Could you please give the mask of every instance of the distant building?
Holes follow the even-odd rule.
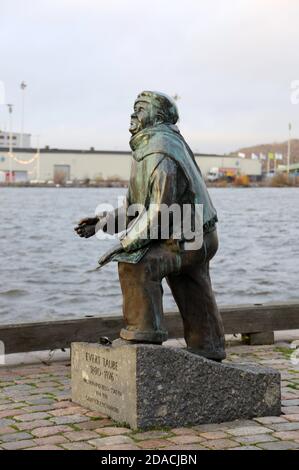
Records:
[[[47,147],[40,150],[40,157],[38,157],[35,149],[19,149],[15,147],[13,152],[14,158],[12,162],[13,181],[32,181],[37,180],[45,182],[64,183],[68,181],[79,181],[88,180],[92,181],[109,180],[119,180],[126,181],[129,179],[131,162],[131,152],[127,151],[119,151],[81,150],[53,149]],[[243,159],[237,156],[231,156],[208,154],[195,154],[195,158],[205,178],[212,168],[227,169],[233,174],[246,175],[254,180],[261,178],[261,161],[255,160]],[[8,148],[4,149],[0,149],[0,179],[8,181],[8,177],[10,169],[10,164],[8,152]]]
[[[12,133],[12,144],[13,148],[17,148],[18,149],[22,148],[27,149],[31,148],[31,134],[26,134],[16,133]],[[5,132],[0,130],[0,149],[3,148],[9,147],[10,143],[10,134],[9,132]]]

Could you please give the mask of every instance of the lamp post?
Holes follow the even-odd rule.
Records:
[[[38,183],[40,179],[40,136],[38,135],[36,136],[37,140],[37,155],[36,172],[36,177]]]
[[[287,173],[289,176],[290,168],[290,161],[291,145],[291,129],[292,127],[290,122],[288,126],[289,132],[288,141],[288,145],[287,162]]]
[[[12,183],[12,165],[13,151],[12,124],[12,119],[13,105],[11,104],[7,104],[8,109],[9,113],[9,183]]]
[[[22,97],[21,116],[21,130],[20,143],[20,147],[23,148],[23,144],[24,126],[24,122],[25,104],[25,90],[27,86],[27,85],[23,80],[20,85],[20,86],[22,93]]]

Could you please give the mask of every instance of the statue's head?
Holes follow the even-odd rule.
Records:
[[[171,124],[175,124],[179,118],[177,107],[175,101],[167,95],[159,92],[149,91],[144,91],[139,94],[134,104],[134,112],[131,116],[131,122],[129,130],[133,136],[142,129],[164,123]]]

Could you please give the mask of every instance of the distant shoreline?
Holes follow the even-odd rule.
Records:
[[[84,189],[88,188],[92,188],[96,189],[101,188],[128,188],[128,181],[104,181],[99,183],[88,183],[90,184],[82,183],[63,184],[45,183],[29,183],[25,182],[13,183],[0,183],[0,189],[9,187],[12,188],[49,188],[53,189],[60,188],[80,188]],[[206,182],[207,188],[220,188],[222,189],[231,188],[290,188],[299,187],[298,181],[291,182],[274,182],[265,180],[258,182],[253,182],[245,185],[243,184],[239,184],[223,182],[214,183]]]

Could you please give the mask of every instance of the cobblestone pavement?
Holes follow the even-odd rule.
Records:
[[[267,417],[216,424],[138,432],[123,427],[119,427],[105,415],[90,411],[71,402],[70,397],[70,364],[66,362],[56,362],[49,365],[43,364],[12,367],[0,367],[0,449],[61,450],[89,450],[94,449],[109,450],[113,449],[126,450],[140,449],[195,450],[223,449],[234,450],[284,450],[299,449],[299,365],[293,365],[289,356],[294,351],[287,346],[254,346],[234,345],[227,348],[229,362],[256,362],[280,370],[282,377],[282,415],[278,417]]]

